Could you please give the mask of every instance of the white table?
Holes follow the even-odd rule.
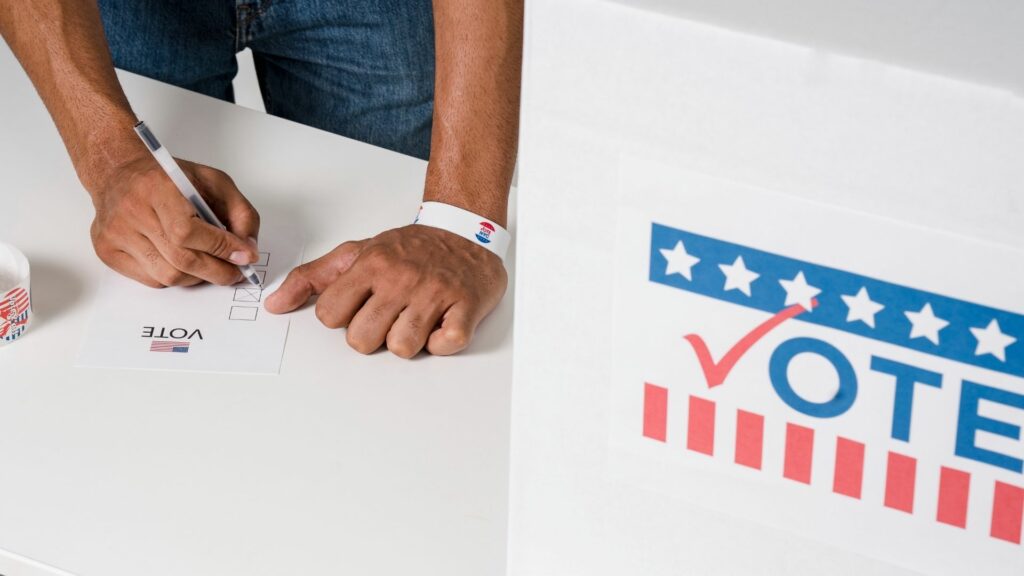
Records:
[[[408,362],[384,352],[364,357],[346,347],[344,333],[321,327],[310,306],[293,315],[280,377],[265,377],[77,369],[72,364],[87,327],[91,298],[103,270],[88,241],[92,205],[77,180],[56,131],[26,76],[5,46],[0,49],[0,195],[3,217],[0,238],[21,247],[31,261],[36,322],[22,340],[0,350],[0,551],[0,574],[55,574],[46,565],[79,576],[315,575],[319,574],[480,576],[505,573],[512,293],[483,324],[469,352],[453,358],[423,356]],[[305,231],[307,261],[346,240],[365,237],[409,221],[418,205],[426,163],[124,73],[120,77],[136,110],[178,155],[227,170],[260,211],[264,222],[283,222]]]

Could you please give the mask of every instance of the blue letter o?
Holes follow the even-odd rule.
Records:
[[[836,348],[829,343],[813,338],[801,337],[788,340],[777,347],[770,358],[769,373],[773,388],[781,399],[790,407],[806,415],[819,418],[831,418],[843,414],[852,406],[857,394],[857,380],[855,372],[848,359]],[[812,353],[820,355],[831,363],[836,370],[839,380],[839,389],[835,397],[828,401],[819,403],[809,401],[797,395],[790,384],[788,376],[788,368],[792,358],[803,353]]]

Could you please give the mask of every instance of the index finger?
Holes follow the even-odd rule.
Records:
[[[254,246],[241,238],[217,226],[210,224],[199,218],[191,204],[184,197],[180,197],[184,206],[179,205],[172,209],[167,202],[156,210],[163,233],[169,243],[181,248],[186,248],[209,254],[217,258],[239,265],[249,264],[258,260],[258,255]]]

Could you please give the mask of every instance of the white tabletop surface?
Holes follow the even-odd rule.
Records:
[[[0,239],[20,247],[31,261],[35,322],[22,339],[0,350],[0,551],[0,574],[58,573],[31,567],[30,559],[77,576],[246,575],[321,574],[482,576],[505,572],[512,292],[482,326],[469,352],[452,358],[422,356],[406,362],[384,352],[362,357],[345,346],[344,333],[321,327],[310,306],[294,313],[280,375],[266,377],[77,369],[73,365],[103,268],[93,252],[88,233],[93,211],[41,102],[8,49],[0,43]],[[422,162],[125,73],[120,77],[136,110],[177,155],[225,169],[260,211],[265,223],[284,222],[305,231],[307,261],[339,244],[409,222],[419,203],[425,167]]]

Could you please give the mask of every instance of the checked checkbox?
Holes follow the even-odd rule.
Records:
[[[233,301],[238,302],[242,302],[257,303],[261,301],[262,288],[254,286],[241,286],[235,288]]]

